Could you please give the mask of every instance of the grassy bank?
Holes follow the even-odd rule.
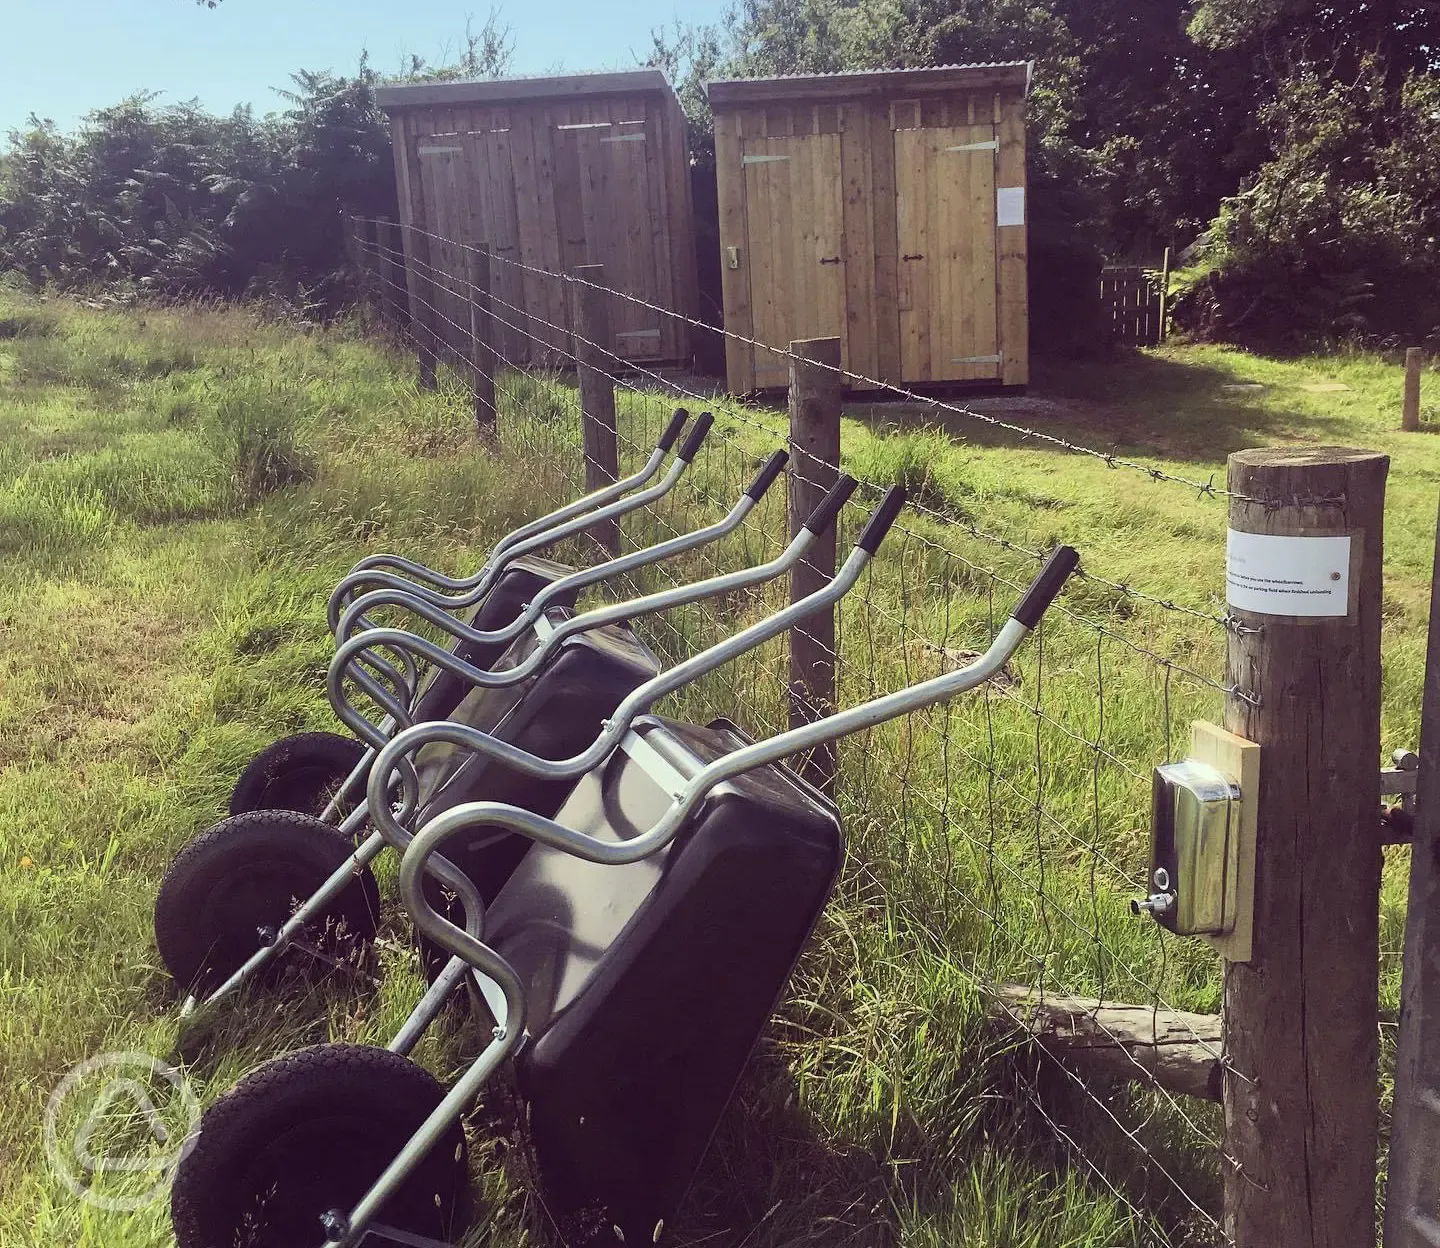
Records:
[[[1201,1141],[1217,1115],[1122,1089],[1088,1095],[1047,1071],[1034,1078],[987,1026],[983,983],[1010,980],[1205,1010],[1218,1004],[1217,965],[1201,950],[1129,919],[1124,905],[1143,858],[1148,766],[1183,747],[1189,717],[1217,715],[1224,634],[1206,615],[1220,612],[1224,503],[966,422],[917,430],[915,413],[856,406],[843,431],[846,462],[868,480],[905,480],[921,502],[841,614],[843,701],[898,687],[980,648],[1033,561],[974,530],[1034,549],[1070,539],[1096,575],[1066,596],[1070,608],[993,692],[848,744],[842,754],[850,866],[781,1016],[761,1047],[677,1229],[678,1242],[1082,1247],[1207,1241],[1216,1167]],[[335,726],[323,695],[325,593],[361,554],[393,549],[454,570],[472,566],[501,533],[572,491],[578,434],[572,393],[559,380],[506,379],[500,451],[477,446],[460,392],[417,393],[406,360],[345,330],[303,333],[222,308],[120,313],[0,296],[0,1024],[0,1243],[155,1246],[170,1242],[164,1204],[118,1214],[76,1201],[47,1165],[40,1123],[48,1095],[71,1065],[100,1051],[141,1051],[178,1063],[205,1100],[269,1054],[330,1036],[385,1043],[422,984],[399,918],[382,934],[374,978],[334,976],[243,1004],[210,1033],[183,1032],[150,936],[150,905],[172,854],[223,813],[230,786],[249,755],[282,733]],[[1193,349],[1042,379],[1040,389],[1067,404],[1044,427],[1095,445],[1118,444],[1203,479],[1239,444],[1303,438],[1378,446],[1394,454],[1387,555],[1386,746],[1415,743],[1440,441],[1391,432],[1399,370],[1368,358],[1283,364]],[[781,439],[778,414],[722,404],[717,437],[685,488],[629,536],[648,541],[712,517],[744,487],[750,460]],[[478,1177],[488,1204],[474,1243],[543,1242],[545,1218],[518,1180],[505,1095],[491,1096],[471,1123]],[[662,711],[733,716],[758,733],[782,720],[775,645],[704,681]],[[660,651],[677,656],[774,606],[773,592],[678,612],[646,629]],[[741,534],[666,571],[685,578],[773,553],[784,525],[778,490]],[[630,457],[657,431],[674,400],[630,393],[621,404]],[[417,1056],[444,1077],[472,1054],[475,1037],[453,1022],[428,1037]],[[1385,944],[1397,950],[1404,895],[1396,863],[1387,875]],[[1067,1166],[1055,1124],[1093,1164]],[[1128,584],[1191,610],[1170,611],[1118,588]],[[1396,960],[1386,959],[1386,1000],[1394,1006]]]

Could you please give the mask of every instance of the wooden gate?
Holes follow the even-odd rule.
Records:
[[[1108,319],[1110,340],[1117,345],[1139,347],[1158,345],[1166,336],[1166,288],[1168,284],[1168,269],[1159,274],[1141,265],[1113,265],[1104,267],[1101,276],[1101,301]]]
[[[782,348],[797,339],[844,336],[846,311],[840,135],[833,134],[744,139],[742,153],[746,200],[753,336],[761,343]],[[788,361],[774,352],[756,349],[754,388],[782,387],[788,385]]]
[[[982,380],[999,378],[1002,364],[997,327],[995,163],[998,147],[994,125],[971,125],[894,131],[898,237],[901,367],[904,378],[920,381]]]

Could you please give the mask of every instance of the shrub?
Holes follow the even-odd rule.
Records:
[[[1199,336],[1240,342],[1260,349],[1291,348],[1343,339],[1382,342],[1392,337],[1421,338],[1440,327],[1440,163],[1435,154],[1440,138],[1440,86],[1427,75],[1412,75],[1396,88],[1374,61],[1366,61],[1356,82],[1328,81],[1309,69],[1287,81],[1276,101],[1261,112],[1275,152],[1245,191],[1226,201],[1204,247],[1204,270],[1176,306],[1177,322]]]

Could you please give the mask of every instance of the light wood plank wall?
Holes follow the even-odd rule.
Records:
[[[745,339],[755,337],[750,249],[765,225],[750,219],[742,160],[747,139],[838,133],[840,137],[845,305],[842,335],[847,370],[859,376],[897,385],[924,383],[935,370],[922,368],[920,376],[906,376],[902,364],[895,130],[991,126],[998,146],[994,156],[994,187],[1025,187],[1026,145],[1023,92],[1017,89],[952,90],[909,96],[903,87],[850,100],[787,100],[764,104],[715,106],[722,292],[725,311],[727,383],[733,393],[747,393],[757,388],[756,379],[773,371],[757,365],[757,351]],[[993,270],[999,363],[989,380],[1008,386],[1026,385],[1028,372],[1027,227],[985,225],[994,238],[993,259],[986,257],[986,271]],[[967,225],[963,205],[949,205],[943,215],[947,231]],[[958,238],[960,250],[975,246],[974,239]],[[979,215],[994,221],[994,203]]]

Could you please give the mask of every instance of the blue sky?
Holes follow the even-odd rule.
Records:
[[[187,0],[0,0],[0,134],[22,124],[31,111],[69,127],[89,110],[111,104],[141,88],[164,91],[163,100],[197,98],[212,111],[227,112],[238,102],[252,103],[261,113],[281,106],[271,87],[289,87],[289,74],[298,68],[350,71],[366,48],[378,70],[394,72],[410,52],[434,61],[458,47],[469,15],[479,29],[490,9],[484,0],[472,8],[430,0],[226,0],[212,11]],[[631,68],[650,46],[650,30],[676,20],[715,20],[724,0],[545,0],[544,4],[510,2],[499,6],[501,24],[511,26],[514,44],[513,73]]]

